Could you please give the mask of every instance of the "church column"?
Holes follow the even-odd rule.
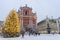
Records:
[[[23,29],[23,10],[21,8],[21,26]]]
[[[21,29],[23,26],[23,19],[21,15],[20,16],[20,23]]]

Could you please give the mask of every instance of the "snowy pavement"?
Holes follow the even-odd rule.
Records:
[[[29,36],[30,35],[25,35],[23,39],[21,36],[16,38],[0,38],[0,40],[60,40],[60,34],[53,34],[55,35],[51,34],[43,34],[35,36],[31,35]]]

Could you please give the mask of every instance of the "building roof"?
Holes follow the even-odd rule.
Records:
[[[54,23],[56,23],[56,19],[50,19],[48,20]],[[38,25],[46,21],[46,19],[45,19],[41,21],[37,24]]]
[[[25,8],[26,9],[27,8],[32,10],[32,8],[28,7],[26,3],[26,5],[22,7],[20,7],[20,9]]]

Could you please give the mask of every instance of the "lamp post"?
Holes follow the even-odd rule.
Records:
[[[47,33],[50,34],[51,32],[51,27],[50,29],[49,24],[47,24]]]

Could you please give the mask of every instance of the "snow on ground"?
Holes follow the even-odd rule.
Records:
[[[33,35],[28,36],[30,35],[25,35],[23,39],[22,36],[15,38],[0,38],[0,40],[60,40],[60,34],[53,34],[55,35],[51,34],[42,34],[40,35],[35,36]]]

